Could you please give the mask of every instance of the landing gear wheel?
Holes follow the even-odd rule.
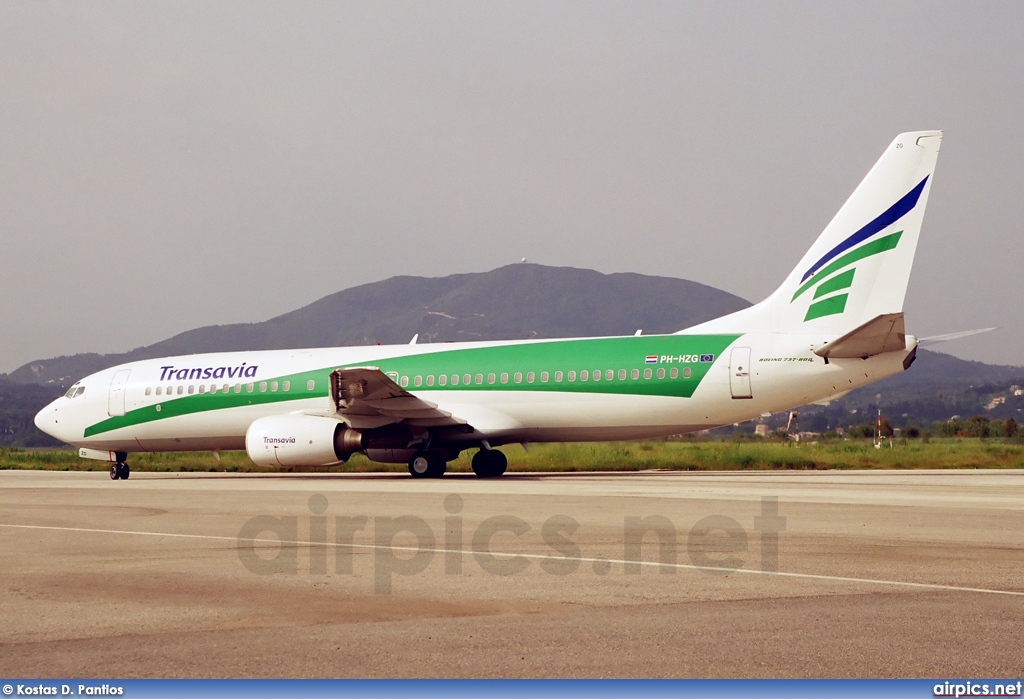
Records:
[[[434,451],[419,451],[409,460],[409,471],[412,476],[418,478],[437,478],[443,476],[446,470],[446,461],[441,453]]]
[[[110,467],[110,477],[112,480],[116,480],[120,478],[120,473],[119,464],[113,462]]]
[[[120,479],[128,479],[130,474],[130,470],[129,465],[125,462],[121,462],[117,465]]]
[[[482,449],[473,456],[471,464],[474,472],[477,476],[487,478],[499,477],[507,470],[507,459],[502,451],[495,449]]]

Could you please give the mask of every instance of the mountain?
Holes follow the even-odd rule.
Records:
[[[204,352],[406,343],[417,333],[421,343],[455,341],[617,335],[629,335],[642,328],[647,334],[672,332],[750,306],[740,297],[691,281],[629,273],[605,274],[590,270],[532,264],[514,264],[487,272],[434,278],[401,276],[340,291],[302,308],[260,323],[202,327],[149,346],[118,354],[83,354],[30,362],[5,377],[12,382],[63,386],[100,369],[134,360]]]

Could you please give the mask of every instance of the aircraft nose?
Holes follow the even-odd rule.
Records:
[[[57,401],[53,401],[41,410],[35,415],[34,422],[35,426],[41,431],[56,438],[60,438],[57,433],[59,423],[57,417],[57,409],[56,405]]]

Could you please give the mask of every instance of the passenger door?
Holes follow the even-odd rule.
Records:
[[[108,400],[108,415],[113,416],[120,416],[125,414],[125,394],[126,386],[130,372],[129,368],[116,372],[111,382]]]
[[[751,348],[747,347],[736,347],[732,349],[730,361],[730,386],[733,399],[748,399],[752,398],[750,375]]]

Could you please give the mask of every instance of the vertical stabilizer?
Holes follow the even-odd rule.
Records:
[[[897,136],[780,287],[769,297],[753,307],[698,326],[701,331],[756,332],[775,332],[844,334],[880,316],[901,313],[941,141],[941,131],[906,132]]]

